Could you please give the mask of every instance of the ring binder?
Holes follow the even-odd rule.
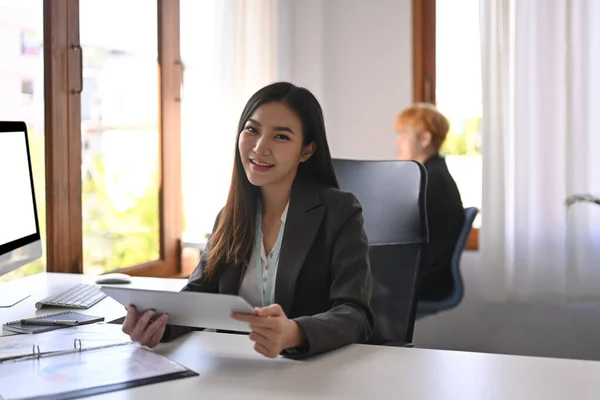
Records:
[[[39,358],[40,353],[41,355],[40,349],[38,344],[34,344],[32,348],[32,352],[34,356],[35,355],[37,354]]]
[[[144,385],[195,376],[198,374],[164,356],[151,351],[131,341],[129,337],[121,332],[120,327],[108,324],[93,324],[34,335],[17,335],[0,337],[0,386],[4,398],[64,400],[112,392]],[[136,367],[130,368],[133,363]]]
[[[91,347],[83,347],[82,342],[80,338],[75,338],[73,341],[73,348],[69,349],[52,351],[45,352],[41,352],[38,344],[33,344],[31,354],[27,354],[0,358],[0,364],[7,362],[17,362],[54,356],[94,350],[99,350],[119,346],[132,344],[134,342],[130,341]]]

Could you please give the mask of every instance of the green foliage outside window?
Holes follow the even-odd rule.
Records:
[[[481,117],[465,119],[462,124],[457,124],[452,121],[450,131],[443,146],[442,145],[441,153],[445,155],[480,155],[480,137]]]
[[[158,179],[156,171],[152,177],[152,183],[136,200],[134,205],[124,210],[117,209],[109,197],[107,192],[104,157],[100,154],[95,156],[92,163],[92,173],[86,174],[82,186],[82,193],[84,212],[83,225],[84,247],[84,272],[94,272],[98,270],[107,271],[129,267],[159,259],[159,201],[157,185]]]

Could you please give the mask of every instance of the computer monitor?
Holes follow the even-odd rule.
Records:
[[[41,257],[42,249],[33,180],[30,152],[26,124],[22,122],[6,122],[0,121],[0,276],[25,265]],[[28,297],[31,294],[4,290],[0,286],[0,307],[9,307]]]

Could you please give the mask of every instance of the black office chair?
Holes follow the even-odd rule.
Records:
[[[475,219],[479,211],[477,207],[470,207],[465,209],[465,218],[464,223],[453,252],[451,260],[451,271],[453,283],[453,289],[451,295],[440,301],[421,301],[418,303],[417,314],[419,318],[454,308],[461,302],[464,296],[464,286],[462,276],[460,270],[460,262],[462,253],[465,247]]]
[[[428,232],[425,205],[426,170],[420,163],[409,161],[363,161],[334,159],[335,171],[342,190],[352,192],[362,204],[366,231],[369,241],[369,249],[373,280],[373,293],[371,305],[375,314],[375,331],[369,343],[373,344],[402,346],[409,345],[412,341],[417,302],[415,291],[419,265],[423,247],[428,238]]]

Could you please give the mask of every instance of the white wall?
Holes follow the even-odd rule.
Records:
[[[366,159],[392,159],[396,158],[394,128],[394,120],[398,112],[412,102],[412,49],[411,0],[305,0],[299,1],[285,0],[280,3],[280,38],[279,49],[285,49],[280,59],[280,77],[309,88],[317,97],[323,106],[331,150],[334,157]]]

